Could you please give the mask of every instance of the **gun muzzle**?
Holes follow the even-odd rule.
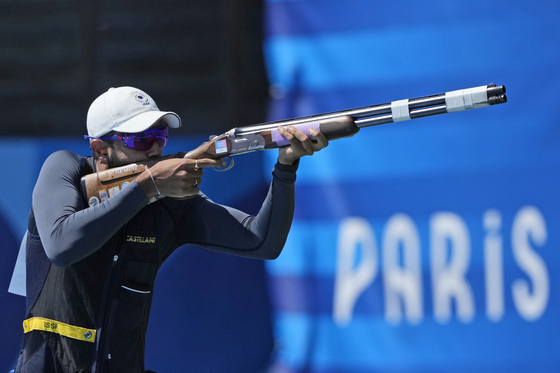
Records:
[[[499,95],[493,96],[488,98],[488,101],[489,105],[493,105],[497,104],[506,103],[507,101],[507,96],[504,94]]]
[[[501,86],[497,86],[493,83],[492,83],[487,86],[487,93],[488,101],[489,105],[493,105],[497,104],[506,103],[507,101],[507,96],[505,95],[506,89],[506,87],[502,85]]]

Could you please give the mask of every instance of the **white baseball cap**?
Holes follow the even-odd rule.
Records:
[[[100,137],[112,131],[127,133],[141,132],[149,128],[161,119],[171,128],[177,128],[181,126],[181,120],[176,113],[160,111],[152,98],[140,89],[124,86],[126,87],[111,88],[96,99],[91,105],[88,111],[87,118],[87,125],[88,135],[94,137]]]

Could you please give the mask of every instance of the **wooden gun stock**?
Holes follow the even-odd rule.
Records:
[[[109,169],[95,173],[89,174],[81,178],[81,189],[83,197],[89,206],[93,206],[103,202],[119,193],[122,189],[126,188],[129,184],[148,168],[163,160],[175,158],[183,157],[185,153],[179,153],[147,160]]]

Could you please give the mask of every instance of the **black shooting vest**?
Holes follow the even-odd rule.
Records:
[[[47,343],[58,359],[69,371],[100,372],[144,372],[145,337],[151,305],[154,280],[161,264],[177,246],[172,232],[181,213],[186,206],[176,201],[170,205],[164,200],[160,200],[145,207],[96,252],[80,261],[63,268],[56,267],[47,257],[40,240],[32,210],[29,218],[27,242],[27,320],[32,320],[37,327],[33,330],[25,333],[23,364],[43,343]],[[81,168],[82,176],[93,172],[91,157],[84,157]],[[68,337],[70,331],[78,333],[78,338]]]

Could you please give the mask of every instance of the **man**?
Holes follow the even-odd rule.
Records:
[[[222,160],[204,159],[195,160],[176,158],[160,161],[142,173],[128,186],[101,203],[88,207],[81,194],[80,183],[82,176],[124,164],[160,157],[167,140],[168,129],[181,126],[180,118],[174,113],[160,111],[150,96],[135,87],[120,87],[106,92],[95,100],[88,111],[87,126],[93,157],[83,157],[67,151],[57,151],[45,161],[34,190],[27,237],[27,314],[24,323],[24,347],[15,372],[144,372],[144,343],[152,297],[153,284],[159,267],[174,250],[183,244],[194,244],[210,249],[251,258],[274,259],[280,254],[290,229],[293,213],[295,175],[300,157],[311,154],[329,145],[324,136],[316,131],[309,131],[318,141],[312,142],[308,136],[295,128],[278,129],[291,145],[280,149],[268,195],[256,217],[212,202],[199,189],[204,167],[222,167]]]

